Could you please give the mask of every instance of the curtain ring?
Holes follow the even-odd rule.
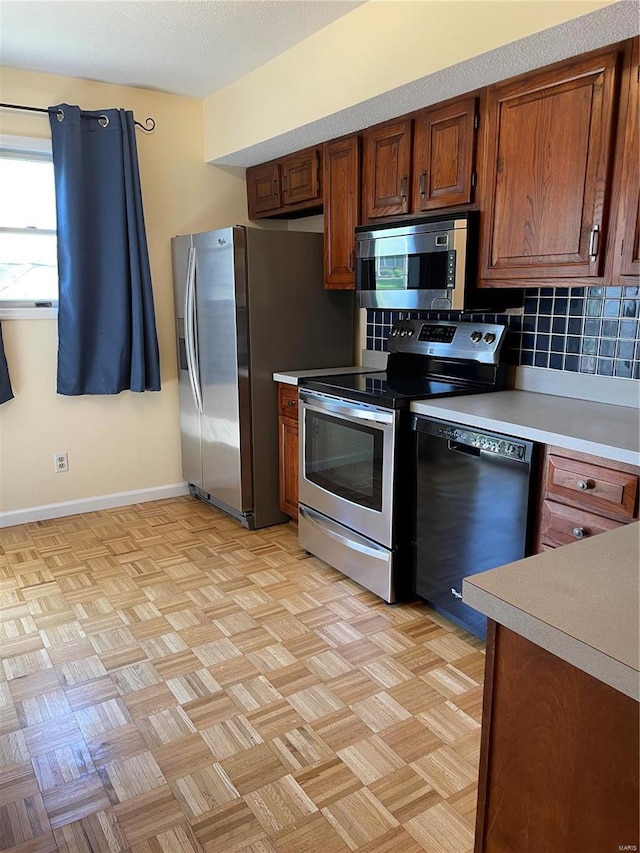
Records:
[[[64,111],[62,109],[58,109],[56,112],[56,117],[59,122],[63,121],[65,117]]]
[[[109,123],[109,119],[106,115],[102,115],[98,117],[98,122],[101,126],[105,128],[108,127]]]

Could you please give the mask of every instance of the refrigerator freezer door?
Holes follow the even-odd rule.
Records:
[[[189,273],[189,260],[192,244],[191,237],[188,235],[172,239],[172,252],[173,274],[176,316],[176,330],[178,354],[178,365],[182,466],[183,476],[186,481],[202,488],[202,468],[200,422],[200,416],[193,390],[194,373],[191,369],[188,354],[190,350],[185,323],[187,284]]]
[[[228,228],[193,236],[195,255],[196,322],[199,375],[203,410],[200,418],[202,449],[202,488],[214,503],[238,516],[242,516],[252,511],[250,419],[245,403],[248,399],[247,342],[246,327],[246,282],[244,278],[244,229]]]

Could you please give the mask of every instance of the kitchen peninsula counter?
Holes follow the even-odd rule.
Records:
[[[586,400],[521,390],[512,390],[415,402],[411,404],[411,412],[450,421],[463,426],[484,429],[633,465],[640,465],[640,412],[638,407],[614,405]]]
[[[495,621],[635,700],[640,702],[640,618],[639,597],[640,521],[618,529],[472,576],[463,581],[463,601]]]
[[[473,576],[463,582],[464,601],[489,616],[484,690],[475,853],[509,850],[513,853],[532,853],[543,850],[579,850],[583,853],[638,849],[639,762],[639,549],[640,523],[636,523]]]

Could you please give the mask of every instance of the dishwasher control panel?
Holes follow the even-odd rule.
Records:
[[[482,433],[466,428],[415,417],[415,428],[419,431],[435,437],[445,439],[451,444],[453,449],[458,445],[483,451],[524,462],[527,456],[527,446],[507,437],[494,435],[487,433]]]

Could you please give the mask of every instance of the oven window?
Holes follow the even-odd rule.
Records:
[[[328,491],[351,502],[379,511],[382,505],[383,432],[377,428],[349,422],[333,416],[306,411],[305,445],[304,454],[306,479]]]

